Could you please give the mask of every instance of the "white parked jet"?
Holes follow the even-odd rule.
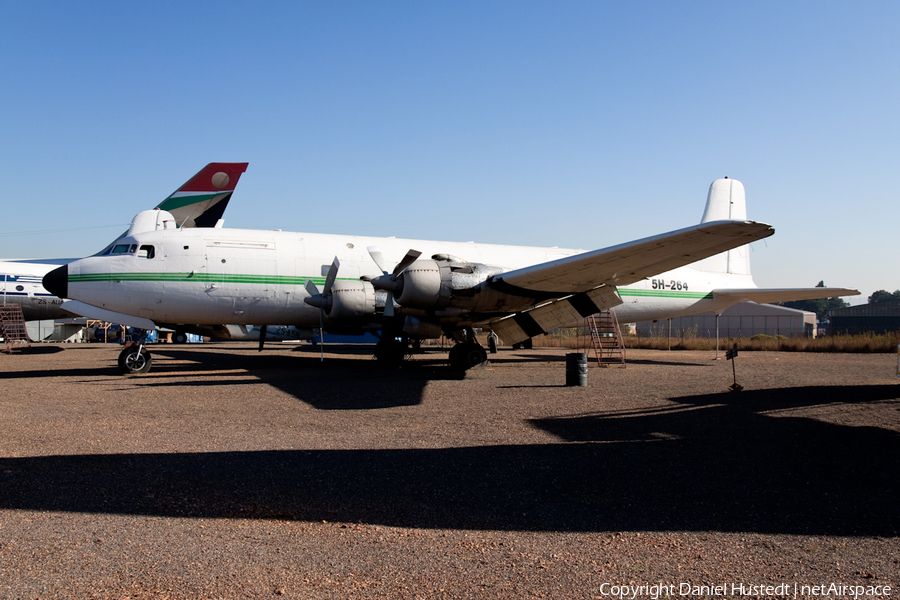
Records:
[[[159,204],[156,208],[169,212],[180,227],[214,227],[219,223],[242,173],[246,171],[248,163],[210,163]],[[13,260],[0,261],[0,302],[20,304],[26,321],[71,318],[74,314],[60,308],[63,300],[47,291],[42,284],[42,279],[49,271],[77,259],[63,258],[61,259]],[[112,252],[119,239],[102,250],[100,254]]]
[[[409,338],[432,338],[445,334],[460,342],[451,350],[450,363],[465,369],[485,361],[487,352],[475,341],[474,328],[491,329],[507,343],[518,343],[557,327],[572,326],[587,316],[611,307],[621,322],[663,318],[725,308],[743,301],[767,302],[858,294],[855,290],[828,288],[758,289],[750,276],[747,244],[775,233],[770,225],[746,220],[743,185],[728,178],[713,182],[701,224],[591,252],[549,248],[237,229],[179,229],[166,211],[147,211],[138,215],[120,244],[124,251],[79,260],[49,272],[43,281],[49,291],[102,309],[134,316],[128,324],[140,327],[221,324],[287,324],[345,334],[380,328],[383,333],[375,355],[388,362],[398,361],[406,354]],[[119,362],[125,372],[143,372],[149,368],[150,356],[142,347],[129,348]]]

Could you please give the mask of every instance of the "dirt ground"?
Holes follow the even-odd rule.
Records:
[[[707,352],[630,351],[627,369],[590,367],[587,387],[565,387],[565,349],[501,350],[487,367],[462,374],[446,367],[446,353],[428,352],[396,370],[381,370],[364,349],[341,348],[324,356],[308,346],[271,344],[260,354],[253,343],[153,347],[154,369],[143,377],[118,375],[115,345],[43,345],[21,354],[0,356],[0,598],[491,598],[724,597],[896,597],[900,592],[900,393],[896,355],[741,353],[733,365],[744,392],[731,393],[732,363]]]

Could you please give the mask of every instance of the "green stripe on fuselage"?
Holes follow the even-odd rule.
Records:
[[[670,290],[658,290],[635,288],[618,288],[620,296],[655,298],[701,299],[713,299],[713,292],[698,292]]]
[[[307,277],[237,274],[182,273],[146,272],[124,272],[120,273],[70,274],[68,278],[69,283],[78,283],[112,281],[120,282],[124,281],[157,282],[179,282],[188,283],[192,282],[215,283],[239,283],[273,285],[288,285],[303,286],[309,278],[316,284],[325,284],[326,277]],[[337,278],[349,281],[356,281],[359,279],[347,278]]]
[[[308,277],[246,274],[182,273],[148,272],[125,272],[119,273],[69,274],[69,283],[80,283],[109,281],[172,282],[188,283],[192,282],[215,283],[235,283],[273,285],[286,285],[303,286],[309,278],[317,285],[324,285],[326,278],[321,276]],[[620,297],[629,297],[683,299],[713,299],[713,292],[701,292],[669,290],[655,290],[636,288],[619,288]],[[359,281],[354,278],[336,278],[340,280]]]

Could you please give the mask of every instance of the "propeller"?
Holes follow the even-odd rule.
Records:
[[[332,264],[327,273],[324,290],[320,293],[316,285],[311,278],[307,279],[305,287],[310,296],[304,298],[304,302],[326,312],[331,306],[331,290],[337,275],[340,264],[339,259],[335,257]]]
[[[260,326],[259,339],[258,352],[262,352],[267,332],[267,326],[265,325]]]
[[[382,289],[387,291],[387,298],[385,304],[384,317],[394,317],[394,305],[393,294],[398,288],[397,280],[401,274],[421,256],[421,252],[411,248],[399,263],[394,267],[393,271],[389,274],[385,266],[385,260],[383,255],[379,248],[375,246],[371,246],[366,249],[370,256],[384,275],[374,278],[366,276],[361,277],[362,280],[371,282],[376,289]]]
[[[340,266],[339,258],[335,257],[331,266],[326,275],[324,290],[320,293],[318,288],[311,278],[307,279],[305,286],[309,296],[304,298],[304,302],[320,309],[320,361],[324,362],[324,315],[326,311],[330,309],[332,301],[332,295],[331,291]]]

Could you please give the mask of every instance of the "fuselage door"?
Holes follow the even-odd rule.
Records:
[[[277,266],[274,242],[230,241],[209,241],[206,246],[207,284],[206,292],[210,298],[216,299],[216,306],[231,306],[235,316],[234,323],[253,323],[251,315],[265,312],[265,303],[275,297],[277,284]]]

